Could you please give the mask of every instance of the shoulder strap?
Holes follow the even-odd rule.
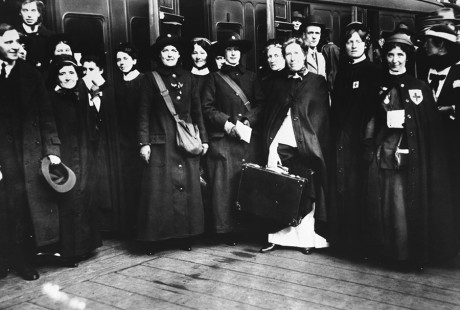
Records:
[[[166,87],[160,75],[155,71],[153,71],[152,74],[159,88],[161,94],[165,102],[168,109],[176,121],[176,122],[179,120],[173,104],[172,100]]]
[[[252,108],[250,101],[249,101],[240,87],[228,76],[219,71],[217,73],[233,90],[237,96],[238,95],[249,112]]]

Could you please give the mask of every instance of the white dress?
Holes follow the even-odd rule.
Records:
[[[284,246],[306,248],[324,248],[330,246],[326,240],[326,239],[315,233],[314,228],[315,221],[314,216],[315,208],[315,204],[313,203],[312,211],[304,217],[299,225],[295,227],[290,226],[275,233],[268,235],[268,242],[278,245]],[[275,167],[282,162],[281,161],[277,152],[279,142],[280,143],[294,147],[297,147],[293,130],[291,117],[289,108],[285,119],[269,148],[268,167]]]

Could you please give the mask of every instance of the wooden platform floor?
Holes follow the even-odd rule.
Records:
[[[447,265],[427,267],[423,272],[405,272],[371,261],[358,261],[336,256],[326,251],[305,255],[293,249],[284,249],[265,254],[258,253],[260,244],[253,242],[244,242],[234,247],[218,244],[199,243],[191,252],[170,248],[150,257],[130,250],[124,242],[105,240],[104,245],[93,257],[81,263],[78,268],[68,268],[45,266],[40,267],[41,278],[33,282],[24,281],[13,274],[0,281],[0,309],[16,310],[71,309],[257,309],[425,309],[429,310],[460,309],[460,256]],[[60,297],[67,297],[67,302],[55,301],[42,291],[47,282],[60,286]]]

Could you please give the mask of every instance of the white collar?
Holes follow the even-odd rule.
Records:
[[[396,75],[394,76],[398,75],[401,75],[405,73],[406,73],[407,69],[405,67],[404,70],[401,72],[393,73],[390,69],[389,74],[392,75]]]
[[[136,68],[135,70],[133,70],[126,74],[123,74],[123,80],[126,81],[130,81],[135,79],[140,73]]]
[[[24,30],[25,30],[26,33],[37,33],[38,31],[39,25],[37,24],[32,27],[24,23],[22,25]]]
[[[191,71],[192,74],[202,76],[209,74],[210,72],[208,67],[202,68],[204,69],[198,69],[200,68],[193,67]]]
[[[364,53],[363,55],[356,59],[352,59],[352,64],[356,64],[361,62],[365,60],[366,59],[366,55]]]

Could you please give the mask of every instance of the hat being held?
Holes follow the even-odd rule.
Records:
[[[456,43],[457,37],[455,31],[450,28],[449,26],[445,25],[437,25],[433,26],[424,32],[423,36],[428,37],[435,37],[440,38],[453,43]]]
[[[155,56],[159,55],[161,51],[165,46],[170,46],[168,45],[174,46],[177,50],[178,48],[179,53],[182,54],[184,50],[186,44],[185,43],[180,37],[172,34],[166,33],[168,34],[162,34],[156,39],[155,43],[150,46],[150,48],[151,56],[155,57]]]
[[[252,47],[253,43],[251,41],[247,40],[241,39],[240,35],[234,32],[232,32],[227,35],[225,39],[218,41],[216,48],[225,51],[226,48],[231,47],[238,47],[241,53],[245,53],[249,51]]]
[[[68,167],[62,163],[56,165],[52,165],[47,155],[41,162],[41,172],[43,176],[49,185],[56,191],[60,193],[64,193],[69,191],[75,186],[76,180],[76,176],[74,172]]]
[[[307,17],[306,16],[305,23],[304,27],[313,26],[317,26],[323,29],[325,28],[325,24],[322,21],[321,17],[317,15],[311,15]]]

